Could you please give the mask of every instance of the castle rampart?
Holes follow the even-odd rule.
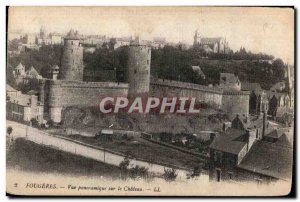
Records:
[[[170,96],[179,97],[195,97],[198,101],[208,103],[214,105],[218,107],[221,107],[222,103],[222,95],[223,91],[220,89],[215,87],[211,87],[195,84],[175,81],[159,79],[152,79],[150,83],[150,94],[151,96],[162,97],[172,97]]]
[[[238,115],[243,115],[248,116],[249,114],[249,106],[250,92],[248,91],[225,91],[223,92],[222,103],[222,110],[226,113],[228,113],[231,119],[235,117],[238,113]]]

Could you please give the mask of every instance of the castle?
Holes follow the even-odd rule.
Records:
[[[60,68],[54,67],[52,71],[52,79],[45,79],[41,80],[39,93],[40,97],[40,102],[44,104],[46,111],[53,122],[58,123],[62,121],[62,112],[66,107],[75,106],[81,107],[94,106],[99,106],[101,98],[108,97],[119,97],[121,96],[131,98],[138,96],[175,97],[194,97],[201,102],[208,103],[225,112],[234,116],[240,114],[248,116],[249,110],[249,92],[241,91],[236,89],[226,88],[212,87],[182,82],[150,78],[151,49],[147,44],[143,44],[137,39],[129,44],[128,69],[128,83],[106,82],[89,82],[83,81],[83,51],[78,33],[71,30],[64,39],[64,45]],[[223,84],[226,87],[226,79]]]

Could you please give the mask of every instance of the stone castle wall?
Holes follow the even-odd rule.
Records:
[[[77,81],[53,80],[49,80],[47,83],[46,88],[48,88],[48,93],[46,98],[48,107],[51,120],[58,123],[61,122],[61,113],[64,108],[71,106],[85,107],[92,106],[99,106],[101,99],[108,96],[112,97],[123,96],[127,97],[128,89],[128,84],[121,83],[105,82],[87,82]]]
[[[229,114],[231,119],[233,118],[238,114],[240,115],[244,115],[248,116],[249,112],[249,98],[250,92],[246,91],[239,92],[233,91],[231,92],[225,92],[223,93],[222,102],[222,110],[227,113]]]
[[[219,88],[211,87],[195,84],[182,82],[174,81],[159,79],[154,79],[156,80],[151,80],[150,85],[150,94],[151,96],[160,97],[195,97],[198,101],[203,102],[220,107],[221,107],[222,103],[222,95],[223,91]]]
[[[63,108],[70,106],[77,106],[81,107],[92,106],[98,106],[103,97],[115,97],[120,96],[127,97],[128,93],[128,83],[99,82],[84,82],[80,81],[48,80],[45,86],[48,92],[44,99],[48,104],[51,119],[57,122],[61,122],[61,112]],[[166,80],[157,79],[150,82],[150,89],[149,96],[162,97],[193,97],[202,102],[210,104],[222,109],[225,112],[233,116],[229,118],[234,118],[237,114],[244,115],[249,115],[249,92],[225,92],[218,88],[211,87],[188,83]]]
[[[49,106],[52,107],[78,106],[95,106],[99,105],[101,99],[108,96],[112,97],[121,96],[127,96],[128,84],[123,83],[103,82],[93,82],[71,81],[65,81],[59,80],[53,81],[53,80],[48,84],[50,85],[49,92]]]

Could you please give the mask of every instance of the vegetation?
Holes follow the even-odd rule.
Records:
[[[66,152],[57,150],[53,148],[44,146],[28,141],[24,139],[19,138],[14,141],[14,143],[7,152],[6,160],[8,169],[13,168],[17,166],[22,170],[33,172],[39,172],[56,173],[79,176],[102,176],[114,179],[118,179],[121,172],[119,167],[102,163],[94,160],[79,156]]]
[[[146,167],[136,165],[135,167],[129,168],[130,162],[129,158],[127,157],[125,157],[123,161],[119,164],[119,166],[121,170],[121,179],[125,180],[129,178],[130,178],[135,180],[140,178],[144,179],[148,179],[148,168],[144,168]]]
[[[12,133],[13,129],[11,126],[8,126],[7,129],[7,134],[10,135]]]
[[[176,80],[185,82],[189,82],[206,85],[219,83],[219,76],[221,72],[237,73],[241,81],[254,82],[260,83],[264,88],[268,89],[276,82],[284,80],[284,73],[286,66],[281,59],[274,59],[273,56],[261,53],[255,54],[242,48],[238,51],[226,54],[206,53],[202,50],[198,48],[183,49],[179,46],[175,47],[171,46],[165,46],[164,48],[152,50],[151,63],[151,74],[156,77],[164,79]],[[91,72],[91,75],[96,77],[100,81],[104,79],[103,75],[105,75],[105,79],[114,81],[127,82],[127,74],[128,46],[121,47],[115,50],[113,48],[113,42],[98,47],[94,53],[84,53],[84,58],[85,72]],[[60,62],[62,53],[62,45],[44,45],[38,50],[27,50],[22,52],[18,55],[11,56],[8,61],[8,81],[13,85],[12,73],[11,68],[15,68],[20,62],[28,68],[33,65],[43,77],[47,77],[50,69],[54,64],[60,66]],[[199,65],[206,76],[205,80],[193,71],[192,65]],[[13,49],[16,45],[14,41],[9,43],[8,49]],[[266,74],[271,79],[265,80]],[[99,74],[100,78],[97,77]]]
[[[167,182],[171,182],[176,180],[178,174],[177,174],[175,169],[164,169],[164,172],[163,177]]]

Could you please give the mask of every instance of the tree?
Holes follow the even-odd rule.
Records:
[[[198,164],[197,166],[194,166],[192,171],[189,173],[187,177],[190,178],[192,178],[200,176],[201,172],[201,168]]]
[[[140,177],[146,179],[148,175],[148,168],[146,168],[142,166],[141,167],[137,165],[136,166],[130,169],[129,170],[129,174],[130,178],[135,179],[139,178]]]
[[[174,180],[176,179],[178,174],[177,174],[175,169],[171,168],[173,169],[164,169],[164,174],[162,175],[164,179],[168,182],[176,181]]]
[[[10,135],[12,133],[13,129],[11,126],[8,126],[7,129],[7,134]]]

